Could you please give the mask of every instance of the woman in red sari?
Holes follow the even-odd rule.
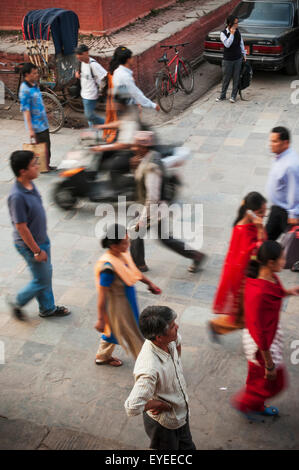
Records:
[[[218,335],[226,334],[244,327],[243,300],[243,295],[246,271],[251,256],[255,255],[258,248],[266,238],[263,222],[266,211],[266,199],[260,194],[256,192],[251,192],[245,198],[239,210],[238,215],[235,221],[228,251],[222,271],[219,285],[214,299],[213,308],[213,312],[219,316],[209,322],[209,328],[213,341],[218,341]]]
[[[282,246],[277,242],[269,240],[263,243],[258,252],[257,261],[251,261],[245,288],[245,321],[246,327],[243,333],[243,343],[248,365],[248,374],[245,388],[232,398],[233,406],[250,418],[255,414],[259,414],[271,416],[279,414],[276,407],[265,406],[265,400],[276,395],[286,387],[286,375],[282,355],[282,332],[279,324],[280,310],[283,298],[288,295],[299,295],[299,287],[295,287],[289,290],[285,290],[276,274],[283,269],[285,262],[285,257]]]

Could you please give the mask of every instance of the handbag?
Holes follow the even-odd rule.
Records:
[[[40,173],[47,172],[48,172],[47,157],[48,151],[47,146],[48,145],[44,142],[40,143],[24,143],[23,146],[23,150],[28,150],[33,152],[35,157],[38,158],[39,165],[40,169]]]
[[[292,269],[295,263],[299,261],[299,226],[297,225],[291,228],[284,236],[281,242],[282,245],[285,250],[286,261],[284,269]]]

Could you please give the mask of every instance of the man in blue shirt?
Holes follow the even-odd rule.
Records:
[[[19,97],[22,111],[24,115],[25,125],[29,131],[30,139],[34,139],[38,143],[46,143],[48,152],[47,159],[47,165],[49,171],[57,169],[54,167],[50,166],[51,150],[51,146],[49,132],[49,126],[46,112],[41,93],[38,84],[38,80],[39,76],[38,69],[33,63],[25,63],[23,67],[22,72],[24,79],[19,91]]]
[[[50,243],[47,232],[46,216],[41,197],[33,182],[38,176],[39,171],[38,166],[38,162],[33,153],[29,151],[14,151],[10,158],[11,167],[16,177],[16,180],[11,190],[8,200],[8,206],[11,220],[14,230],[13,236],[15,246],[17,250],[25,260],[33,276],[32,281],[18,293],[15,299],[8,301],[15,316],[19,319],[25,319],[22,307],[35,297],[39,303],[40,317],[61,316],[69,315],[70,311],[64,307],[55,306],[52,288],[52,270],[50,250]]]
[[[289,224],[294,224],[298,223],[299,217],[299,157],[295,150],[290,147],[290,132],[284,127],[280,126],[272,129],[270,136],[270,144],[271,150],[275,155],[275,160],[270,171],[266,188],[267,196],[272,205],[270,215],[266,227],[269,240],[276,240],[286,229]]]

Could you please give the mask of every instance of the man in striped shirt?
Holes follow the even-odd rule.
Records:
[[[137,358],[134,370],[135,384],[125,404],[125,408],[128,416],[134,416],[143,412],[145,430],[151,441],[150,448],[157,450],[196,450],[189,428],[189,412],[187,391],[180,357],[181,351],[180,338],[177,332],[178,326],[175,321],[177,314],[167,306],[150,306],[145,309],[139,317],[140,329],[146,340]]]

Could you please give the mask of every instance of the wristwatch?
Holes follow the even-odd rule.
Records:
[[[265,366],[265,367],[267,371],[272,372],[275,368],[275,366],[276,368],[275,363],[273,363],[273,366],[269,368]]]
[[[41,251],[41,248],[40,251],[36,253],[34,253],[34,257],[38,257],[40,255]]]

